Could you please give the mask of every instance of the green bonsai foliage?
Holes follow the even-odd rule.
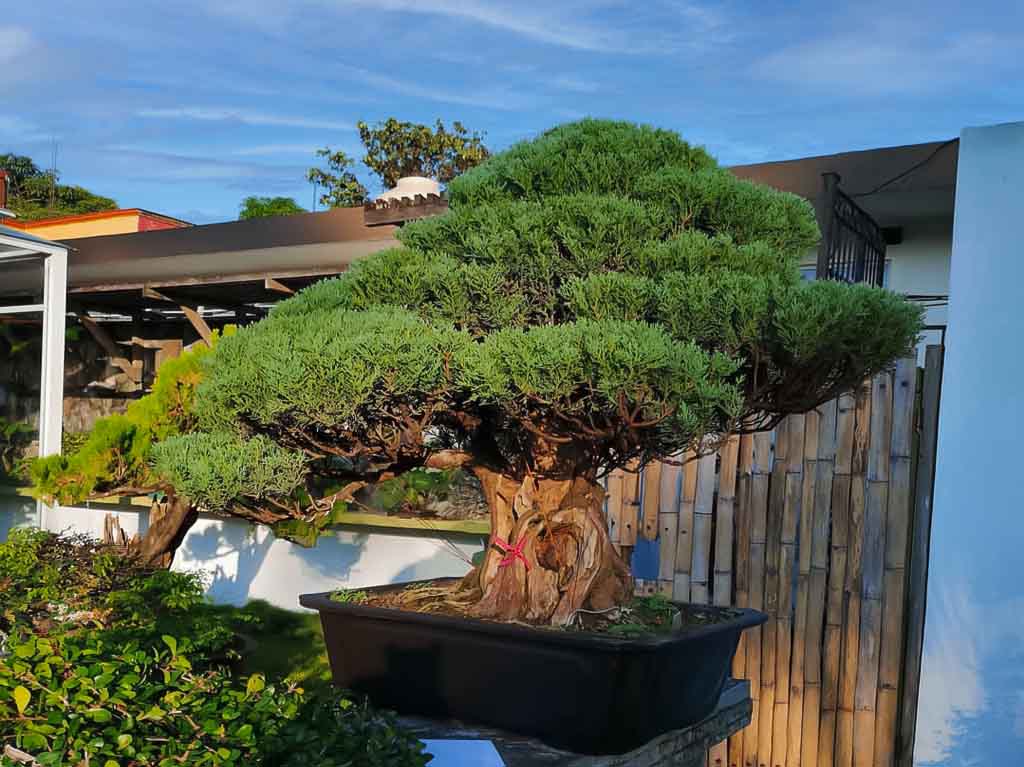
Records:
[[[35,497],[72,505],[98,495],[134,490],[141,491],[153,489],[159,481],[151,471],[150,452],[154,444],[175,435],[188,432],[195,423],[193,408],[195,390],[202,376],[202,362],[212,349],[203,344],[197,344],[177,358],[165,362],[155,379],[151,392],[128,406],[126,413],[100,418],[86,437],[77,439],[78,447],[71,452],[35,459],[29,467]]]
[[[490,501],[495,537],[529,546],[530,573],[498,565],[502,550],[495,544],[480,569],[481,615],[566,623],[579,607],[622,599],[628,575],[587,508],[599,509],[598,475],[634,459],[642,463],[699,447],[706,437],[764,428],[785,414],[806,411],[854,386],[912,349],[921,323],[921,311],[892,293],[870,287],[801,282],[797,263],[819,238],[813,212],[803,199],[737,179],[675,133],[624,123],[588,120],[558,127],[491,158],[450,182],[448,214],[407,224],[398,235],[405,247],[370,256],[337,279],[323,282],[278,305],[268,318],[225,340],[210,360],[196,403],[199,432],[188,437],[190,448],[224,473],[221,492],[186,467],[180,436],[159,446],[158,464],[179,490],[214,507],[234,492],[244,505],[268,506],[282,517],[315,518],[322,510],[314,477],[366,482],[419,466],[457,461],[480,474]],[[266,467],[303,464],[305,475],[288,494],[260,479],[263,469],[241,478],[230,470],[239,440],[257,440]],[[585,549],[599,564],[585,576],[571,569]],[[277,472],[290,484],[300,473]]]

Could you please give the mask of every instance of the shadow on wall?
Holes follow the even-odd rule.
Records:
[[[462,575],[470,569],[472,556],[484,546],[484,540],[478,536],[444,536],[431,532],[404,531],[400,534],[339,527],[321,538],[314,548],[306,548],[274,536],[271,529],[239,521],[204,517],[199,520],[186,537],[174,560],[175,570],[202,570],[210,575],[208,594],[215,602],[239,605],[258,598],[278,607],[295,610],[299,594],[346,588],[359,588],[429,578]]]
[[[242,605],[250,599],[264,597],[260,594],[254,594],[253,584],[261,574],[271,549],[275,546],[303,549],[296,544],[277,538],[268,528],[217,520],[204,520],[213,524],[202,525],[203,520],[187,535],[175,562],[176,567],[180,559],[186,559],[212,575],[207,594],[217,603]],[[364,533],[351,542],[328,538],[322,539],[317,548],[323,547],[315,558],[309,557],[312,562],[324,561],[322,567],[329,563],[330,576],[340,580],[347,580],[352,567],[359,559],[367,538]],[[276,577],[287,581],[289,573],[281,570]]]

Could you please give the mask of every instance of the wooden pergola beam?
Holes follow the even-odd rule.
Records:
[[[199,312],[194,306],[179,302],[169,297],[150,287],[146,286],[142,289],[142,297],[158,300],[166,301],[178,305],[180,309],[207,346],[212,346],[212,342],[213,334],[211,329]]]
[[[293,295],[295,291],[291,288],[274,278],[269,276],[264,278],[264,287],[266,290],[285,294],[289,295]]]
[[[130,377],[132,381],[139,382],[142,378],[142,371],[141,360],[138,364],[123,356],[117,342],[98,323],[83,312],[78,312],[74,315],[107,354],[111,364],[120,369]]]

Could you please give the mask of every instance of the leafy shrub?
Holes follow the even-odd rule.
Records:
[[[231,656],[240,618],[218,610],[206,600],[203,576],[199,573],[181,573],[141,568],[131,559],[110,552],[93,539],[82,535],[59,535],[32,529],[12,530],[7,541],[0,543],[0,629],[6,632],[43,631],[50,633],[90,630],[112,642],[134,641],[147,648],[158,646],[164,633],[180,633],[182,650],[211,659],[223,659]]]
[[[41,765],[77,765],[84,762],[109,767],[116,765],[202,766],[259,765],[367,765],[419,767],[428,763],[421,742],[398,729],[390,717],[344,699],[337,701],[308,695],[297,686],[269,684],[260,674],[236,680],[222,670],[197,671],[174,637],[165,635],[163,651],[147,650],[134,643],[116,647],[89,634],[51,638],[33,637],[12,645],[10,658],[0,662],[0,732],[13,745],[32,754]]]
[[[224,609],[207,604],[200,575],[143,570],[82,536],[59,536],[36,530],[18,530],[0,548],[0,601],[9,635],[0,648],[0,741],[32,754],[41,765],[119,767],[337,766],[348,765],[423,767],[429,758],[420,742],[398,728],[391,716],[326,691],[310,694],[291,681],[275,683],[258,673],[235,679],[224,648],[234,643],[239,624],[260,619],[261,611]],[[10,760],[0,756],[0,765],[8,767]]]

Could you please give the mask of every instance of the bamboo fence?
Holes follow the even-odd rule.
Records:
[[[613,541],[632,560],[639,593],[663,593],[678,601],[757,608],[768,615],[767,623],[744,633],[734,659],[733,676],[751,681],[752,724],[709,752],[708,767],[897,767],[914,736],[905,723],[913,719],[923,611],[914,608],[913,588],[921,537],[926,541],[929,484],[938,396],[918,396],[920,372],[914,359],[906,359],[853,392],[803,415],[789,417],[772,432],[729,438],[716,454],[649,466],[641,472],[620,471],[608,477],[608,509]],[[924,381],[935,380],[941,367],[941,347],[930,348]]]

